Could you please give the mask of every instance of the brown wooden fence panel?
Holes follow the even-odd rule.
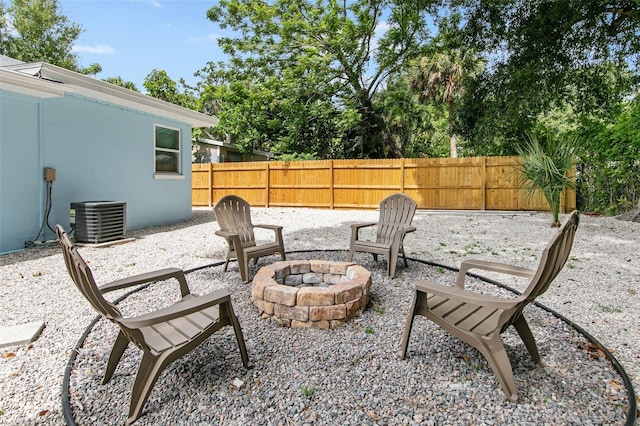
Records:
[[[269,206],[278,206],[285,207],[302,206],[318,208],[331,208],[331,160],[319,161],[279,162],[271,162],[269,178]]]
[[[333,160],[333,184],[334,208],[355,209],[353,208],[374,209],[378,207],[382,199],[391,194],[403,191],[402,179],[403,160],[399,159],[391,160]]]
[[[517,171],[518,157],[488,157],[486,160],[486,210],[541,210],[546,203],[542,195],[538,193],[529,195],[526,190],[521,189],[521,182]]]
[[[213,164],[212,182],[213,181],[211,200],[212,198],[212,205],[225,195],[234,194],[244,199],[252,205],[267,205],[268,199],[266,191],[268,187],[268,168],[271,163],[265,162],[237,162],[231,163]]]
[[[416,159],[408,159],[405,163],[405,194],[409,195],[421,206],[427,206],[431,209],[482,209],[482,185],[483,161],[481,157],[468,158],[446,159],[440,158]]]
[[[213,164],[193,164],[193,206],[211,206],[224,195],[235,194],[257,206],[305,207],[339,209],[376,209],[383,198],[397,192],[404,193],[414,199],[420,209],[491,210],[550,210],[542,194],[529,195],[522,187],[517,169],[519,157],[469,157],[465,158],[443,158],[368,160],[334,160],[291,162],[256,162]],[[563,195],[561,211],[570,211],[576,207],[576,190],[569,190]],[[575,167],[571,175],[575,177]]]
[[[211,201],[210,197],[212,190],[211,172],[213,164],[192,164],[192,206],[211,206]]]

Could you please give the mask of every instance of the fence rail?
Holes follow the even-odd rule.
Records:
[[[517,165],[520,157],[469,157],[463,158],[392,159],[388,160],[332,160],[289,162],[257,162],[192,164],[192,206],[212,206],[219,199],[228,194],[236,194],[256,206],[325,208],[330,209],[376,209],[383,198],[398,191],[412,197],[421,209],[472,210],[504,210],[508,211],[527,210],[545,211],[550,209],[543,196],[538,193],[529,196],[521,186]],[[561,212],[570,211],[576,207],[576,194],[574,190],[566,190],[562,197]]]

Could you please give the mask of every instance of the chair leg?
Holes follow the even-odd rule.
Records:
[[[249,260],[243,252],[238,252],[237,255],[237,261],[240,272],[242,282],[245,283],[249,282],[248,277],[248,264]]]
[[[537,364],[541,364],[541,359],[538,352],[536,343],[534,338],[523,314],[520,314],[519,318],[517,319],[513,325],[520,336],[533,360]]]
[[[101,384],[106,384],[111,378],[124,352],[128,346],[129,340],[125,334],[120,330],[109,357],[106,370]]]
[[[398,253],[398,248],[394,246],[392,246],[390,250],[390,252],[388,256],[388,269],[387,267],[389,277],[392,278],[395,276],[395,272],[397,263]]]
[[[241,264],[239,264],[240,269],[241,279],[243,283],[248,283],[249,279],[248,278],[248,261],[244,260],[246,261]]]
[[[348,261],[351,262],[353,258],[354,253],[354,249],[352,245],[349,250],[348,257]]]
[[[248,369],[252,368],[248,356],[245,343],[243,336],[242,330],[236,315],[230,302],[227,305],[228,314],[230,317],[234,330],[236,338],[241,355],[244,367]]]
[[[398,358],[403,359],[406,357],[407,348],[413,324],[416,314],[416,309],[418,301],[418,294],[416,291],[414,298],[410,311],[408,312],[403,335],[399,352],[398,353]]]
[[[500,336],[497,333],[488,339],[483,339],[483,345],[477,347],[487,360],[500,384],[502,389],[508,398],[513,402],[517,402],[518,398],[511,365]]]
[[[163,359],[144,352],[135,380],[131,395],[131,400],[129,410],[129,416],[126,421],[126,425],[130,425],[140,417],[142,410],[158,377],[164,368]]]
[[[404,249],[401,245],[400,250],[400,251],[402,255],[404,262],[405,267],[408,267],[408,265]]]
[[[223,272],[226,272],[228,267],[228,264],[230,259],[229,255],[227,255],[224,265]]]

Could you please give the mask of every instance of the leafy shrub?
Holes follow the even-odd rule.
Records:
[[[578,154],[578,205],[580,209],[613,215],[625,212],[637,205],[640,198],[640,125],[640,98],[628,104],[609,122],[592,119],[583,121],[578,131],[582,142]]]

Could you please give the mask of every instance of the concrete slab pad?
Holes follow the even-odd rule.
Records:
[[[39,335],[45,326],[44,322],[40,321],[30,323],[6,327],[0,327],[0,347],[20,345],[33,342]]]

